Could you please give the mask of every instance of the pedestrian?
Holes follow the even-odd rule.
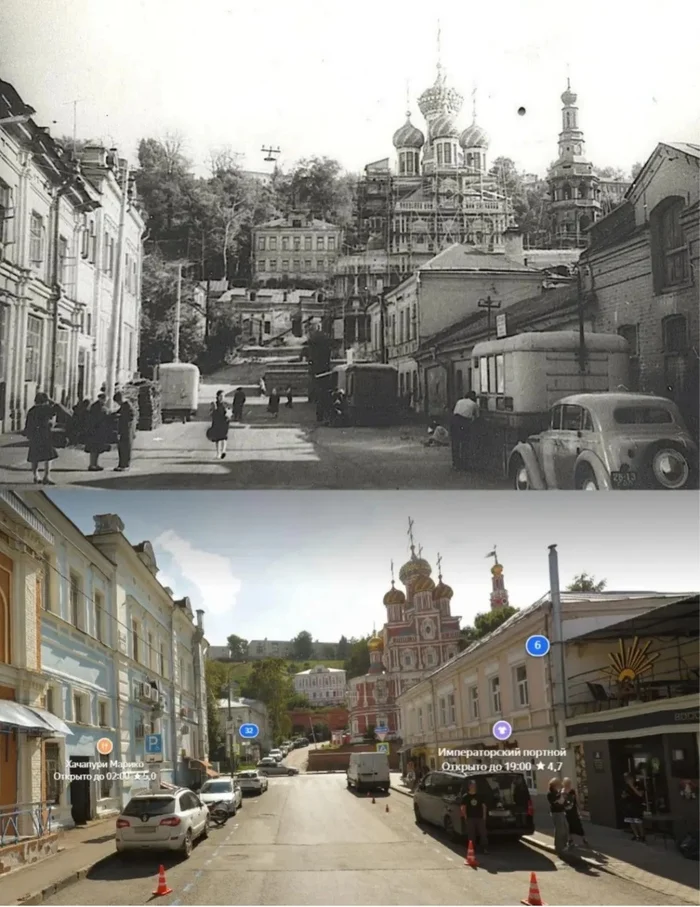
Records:
[[[119,459],[118,465],[114,471],[127,471],[130,467],[132,451],[132,439],[134,416],[134,410],[131,404],[123,396],[122,392],[116,392],[113,399],[118,407],[116,415],[117,427],[117,444]]]
[[[67,435],[67,440],[70,445],[77,445],[84,444],[86,428],[88,423],[88,416],[91,402],[87,399],[82,399],[77,402],[72,413],[68,424]]]
[[[227,453],[227,443],[230,424],[229,413],[224,400],[224,391],[218,390],[215,401],[211,406],[210,414],[211,416],[211,424],[207,432],[207,438],[216,445],[215,458],[225,460]]]
[[[562,788],[565,794],[565,800],[566,816],[568,824],[569,834],[568,847],[574,847],[574,837],[578,837],[582,839],[584,846],[589,847],[578,809],[577,794],[572,782],[570,778],[564,778]]]
[[[28,411],[25,424],[24,435],[28,439],[29,445],[27,460],[31,465],[33,474],[33,483],[38,484],[53,485],[50,475],[52,461],[58,458],[58,453],[53,442],[53,432],[54,420],[58,411],[58,406],[43,392],[38,392],[35,397],[34,405]],[[39,467],[42,463],[44,468],[43,479],[39,480]]]
[[[90,456],[88,471],[103,471],[103,467],[99,466],[99,459],[100,455],[107,452],[111,449],[112,433],[109,415],[106,404],[106,394],[101,392],[96,400],[89,409],[85,436],[86,440],[85,450]]]
[[[246,401],[246,396],[242,388],[238,387],[235,392],[232,400],[233,408],[233,419],[237,422],[242,422],[243,408]]]
[[[552,778],[549,783],[549,787],[547,797],[554,828],[554,845],[556,853],[561,856],[566,852],[569,839],[569,827],[566,816],[566,795],[562,788],[562,783],[556,778]]]
[[[462,470],[466,468],[468,441],[469,443],[469,431],[479,414],[479,407],[475,391],[469,391],[465,396],[457,401],[453,410],[451,427],[452,457],[453,467],[457,469]]]
[[[269,397],[269,400],[267,409],[269,413],[274,417],[272,418],[277,418],[279,413],[280,396],[276,388],[273,388],[272,392]]]
[[[633,840],[646,843],[643,820],[644,816],[645,802],[644,791],[638,787],[634,774],[627,772],[624,776],[624,787],[621,795],[624,821],[629,825]]]
[[[288,386],[286,390],[286,398],[287,398],[285,406],[290,409],[293,407],[293,400],[292,387]]]
[[[488,837],[486,825],[487,813],[487,806],[483,797],[479,794],[477,780],[473,779],[468,782],[467,792],[462,799],[462,813],[465,819],[468,839],[476,849],[478,839],[484,853],[488,853]]]
[[[424,445],[429,447],[436,446],[449,446],[450,442],[450,437],[448,431],[441,425],[436,420],[432,420],[428,430],[428,438]]]

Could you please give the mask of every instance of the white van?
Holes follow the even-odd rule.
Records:
[[[390,772],[388,755],[384,753],[372,752],[351,753],[347,773],[347,785],[349,789],[354,786],[357,792],[368,790],[382,790],[388,793],[390,786]]]

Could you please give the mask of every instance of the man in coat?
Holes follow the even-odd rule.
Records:
[[[116,415],[117,425],[117,444],[119,460],[118,465],[114,471],[127,471],[130,467],[132,448],[132,438],[134,415],[134,411],[129,401],[124,398],[121,392],[116,392],[113,399],[118,407]]]

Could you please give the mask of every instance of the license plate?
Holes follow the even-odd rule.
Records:
[[[489,815],[493,817],[497,817],[513,819],[511,813],[505,810],[489,810]]]
[[[636,472],[627,471],[625,472],[611,472],[611,478],[613,487],[619,489],[626,489],[635,488],[637,481],[637,476]]]
[[[155,833],[157,827],[144,827],[138,828],[138,826],[135,830],[137,834],[142,834]]]

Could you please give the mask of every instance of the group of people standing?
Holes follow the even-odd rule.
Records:
[[[129,401],[118,390],[112,399],[117,409],[110,411],[105,393],[101,392],[93,403],[86,399],[78,402],[72,411],[49,397],[45,392],[37,392],[33,405],[27,413],[24,434],[28,441],[27,462],[31,465],[34,484],[52,485],[51,472],[52,464],[59,458],[57,425],[61,421],[65,426],[65,444],[73,446],[83,446],[89,457],[88,471],[95,472],[105,469],[99,465],[99,456],[110,451],[113,444],[117,446],[119,459],[114,471],[120,472],[128,470],[131,464],[135,411]],[[43,465],[43,476],[38,475]]]
[[[581,838],[584,846],[589,847],[578,808],[577,794],[570,778],[565,778],[560,781],[557,777],[550,780],[547,798],[554,827],[554,846],[557,854],[561,855],[574,846],[574,837]]]

